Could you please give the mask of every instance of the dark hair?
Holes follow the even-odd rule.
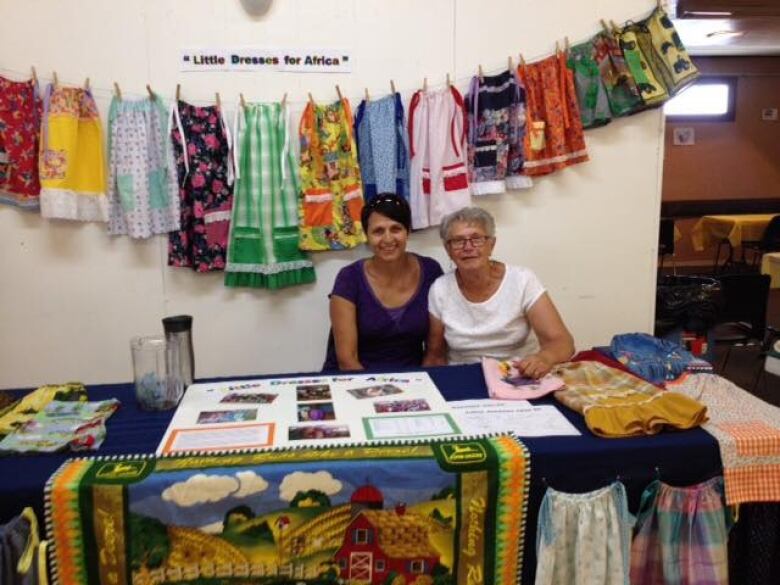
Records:
[[[376,212],[389,218],[403,225],[407,231],[411,231],[411,211],[408,202],[402,197],[394,193],[382,193],[372,197],[363,208],[361,214],[361,220],[364,231],[368,230],[368,221],[372,213]]]

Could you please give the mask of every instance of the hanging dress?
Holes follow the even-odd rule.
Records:
[[[538,514],[536,585],[581,585],[588,584],[611,585],[629,585],[629,555],[631,520],[628,510],[625,486],[619,481],[600,489],[586,493],[567,493],[548,488],[543,498]]]
[[[395,193],[408,200],[409,196],[409,165],[406,138],[404,112],[400,94],[396,93],[376,100],[362,101],[358,107],[355,116],[355,135],[366,204],[379,193]]]
[[[38,161],[42,104],[38,91],[37,83],[32,80],[21,82],[9,80],[0,76],[0,203],[5,203],[28,209],[39,209],[40,187]]]
[[[523,170],[524,174],[531,176],[545,175],[574,164],[589,161],[572,72],[567,68],[565,53],[560,53],[531,64],[521,64],[518,69],[521,80],[526,90],[527,108],[527,119],[524,146],[525,160]]]
[[[230,237],[225,272],[225,285],[229,287],[247,287],[277,289],[289,286],[314,282],[315,278],[313,264],[306,254],[298,249],[297,198],[299,187],[292,155],[289,149],[288,115],[280,103],[266,104],[246,104],[237,111],[237,157],[235,197],[232,213]]]
[[[649,32],[651,43],[646,52],[654,67],[659,73],[670,95],[673,96],[696,80],[699,76],[699,71],[691,60],[671,20],[662,8],[658,8],[640,24]]]
[[[523,175],[523,143],[526,117],[525,102],[525,93],[518,80],[515,71],[508,71],[494,76],[473,76],[466,100],[466,107],[468,114],[468,144],[469,184],[473,195],[503,193],[507,190],[530,188],[533,184],[530,177]]]
[[[361,178],[353,132],[352,115],[348,100],[344,99],[324,107],[309,101],[302,115],[299,131],[301,150],[300,156],[301,194],[299,201],[300,249],[310,251],[339,250],[353,248],[364,242],[365,238],[361,221],[361,213],[364,202]]]
[[[586,41],[577,45],[572,46],[569,50],[567,65],[573,72],[574,81],[582,123],[584,129],[594,128],[608,124],[612,118],[609,102],[602,78],[597,64],[593,57],[594,47],[592,41]]]
[[[97,108],[90,89],[56,86],[48,84],[44,98],[44,109],[41,133],[41,149],[39,167],[41,184],[40,207],[42,217],[87,221],[108,221],[108,202],[105,194],[106,184],[102,128]]]
[[[629,24],[615,34],[623,53],[626,64],[635,81],[643,101],[648,107],[659,106],[669,99],[669,94],[660,74],[654,70],[653,61],[647,58],[646,52],[652,51],[652,40],[648,29],[643,25]]]
[[[454,85],[437,91],[417,91],[412,98],[409,106],[410,182],[410,204],[412,216],[412,228],[418,229],[439,225],[446,215],[469,205],[471,201],[468,178],[466,132],[467,120],[463,97]]]
[[[130,100],[114,97],[109,108],[109,178],[108,187],[109,213],[108,234],[113,235],[128,235],[133,238],[144,238],[178,229],[180,224],[178,186],[168,131],[168,111],[159,97]]]
[[[598,66],[609,100],[610,106],[613,116],[618,117],[630,115],[645,109],[645,105],[635,81],[627,65],[621,49],[616,38],[609,33],[603,32],[593,37],[592,42],[594,49],[593,57]]]
[[[225,268],[233,194],[231,137],[221,106],[195,106],[179,100],[173,111],[174,118],[171,133],[175,156],[179,188],[178,195],[180,202],[180,229],[169,234],[168,265],[178,267],[190,267],[197,272],[221,271]]]

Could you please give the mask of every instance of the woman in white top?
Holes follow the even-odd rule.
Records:
[[[482,356],[504,359],[519,358],[516,365],[521,373],[527,377],[538,378],[548,373],[554,365],[569,359],[574,351],[573,339],[551,299],[534,273],[528,269],[506,264],[490,259],[495,243],[495,221],[487,211],[477,207],[467,207],[448,215],[440,225],[440,234],[448,254],[456,266],[455,270],[437,278],[429,292],[430,328],[424,365],[437,365],[478,362]]]

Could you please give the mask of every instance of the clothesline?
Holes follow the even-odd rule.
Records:
[[[536,54],[528,57],[521,53],[509,57],[514,67],[519,64],[514,60],[521,56],[528,64],[555,55],[555,51]],[[114,89],[90,85],[90,90],[94,96],[110,100],[116,93]],[[0,71],[4,75],[9,75],[16,79],[30,79],[32,73],[0,67]],[[467,87],[475,74],[452,79],[448,82],[460,89]],[[491,68],[482,68],[482,73],[486,75],[492,75],[501,73],[507,70],[508,66],[499,66]],[[147,92],[127,92],[122,88],[122,97],[127,97],[133,99],[141,99],[147,97]],[[202,106],[215,104],[215,99],[186,99],[187,103]],[[291,100],[288,95],[286,99],[287,105],[304,107],[309,101],[308,96],[300,100]],[[411,94],[423,88],[423,85],[396,89],[399,94],[406,95]],[[427,90],[436,90],[446,88],[449,84],[445,81],[441,83],[427,83]],[[58,79],[58,84],[72,86],[83,86],[85,81],[75,82]],[[359,103],[364,97],[364,93],[359,92],[357,99],[353,99],[342,90],[343,95],[355,103]],[[170,97],[155,90],[155,94],[169,101],[175,101],[175,87],[174,92]],[[643,16],[630,18],[619,24],[623,25],[640,19],[647,15],[648,11],[644,11]],[[570,44],[576,45],[593,37],[592,33]],[[55,77],[38,76],[39,83],[45,80],[53,82]],[[247,103],[256,103],[244,92]],[[375,95],[384,97],[391,94],[382,91]],[[665,0],[658,0],[657,5],[662,7],[666,4]],[[237,93],[234,101],[237,107],[239,103],[239,97]],[[374,95],[370,88],[366,88],[370,96]],[[568,43],[568,37],[565,37],[565,43]],[[335,83],[333,93],[336,94]],[[249,71],[244,73],[254,73]]]

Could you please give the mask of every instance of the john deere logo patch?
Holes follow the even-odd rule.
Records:
[[[141,476],[146,468],[147,462],[143,461],[118,461],[116,462],[107,462],[97,470],[96,477],[104,480],[127,479],[132,479]]]
[[[452,465],[463,464],[483,463],[487,458],[487,454],[483,446],[478,443],[462,443],[460,444],[446,444],[442,445],[442,451],[446,462]]]

